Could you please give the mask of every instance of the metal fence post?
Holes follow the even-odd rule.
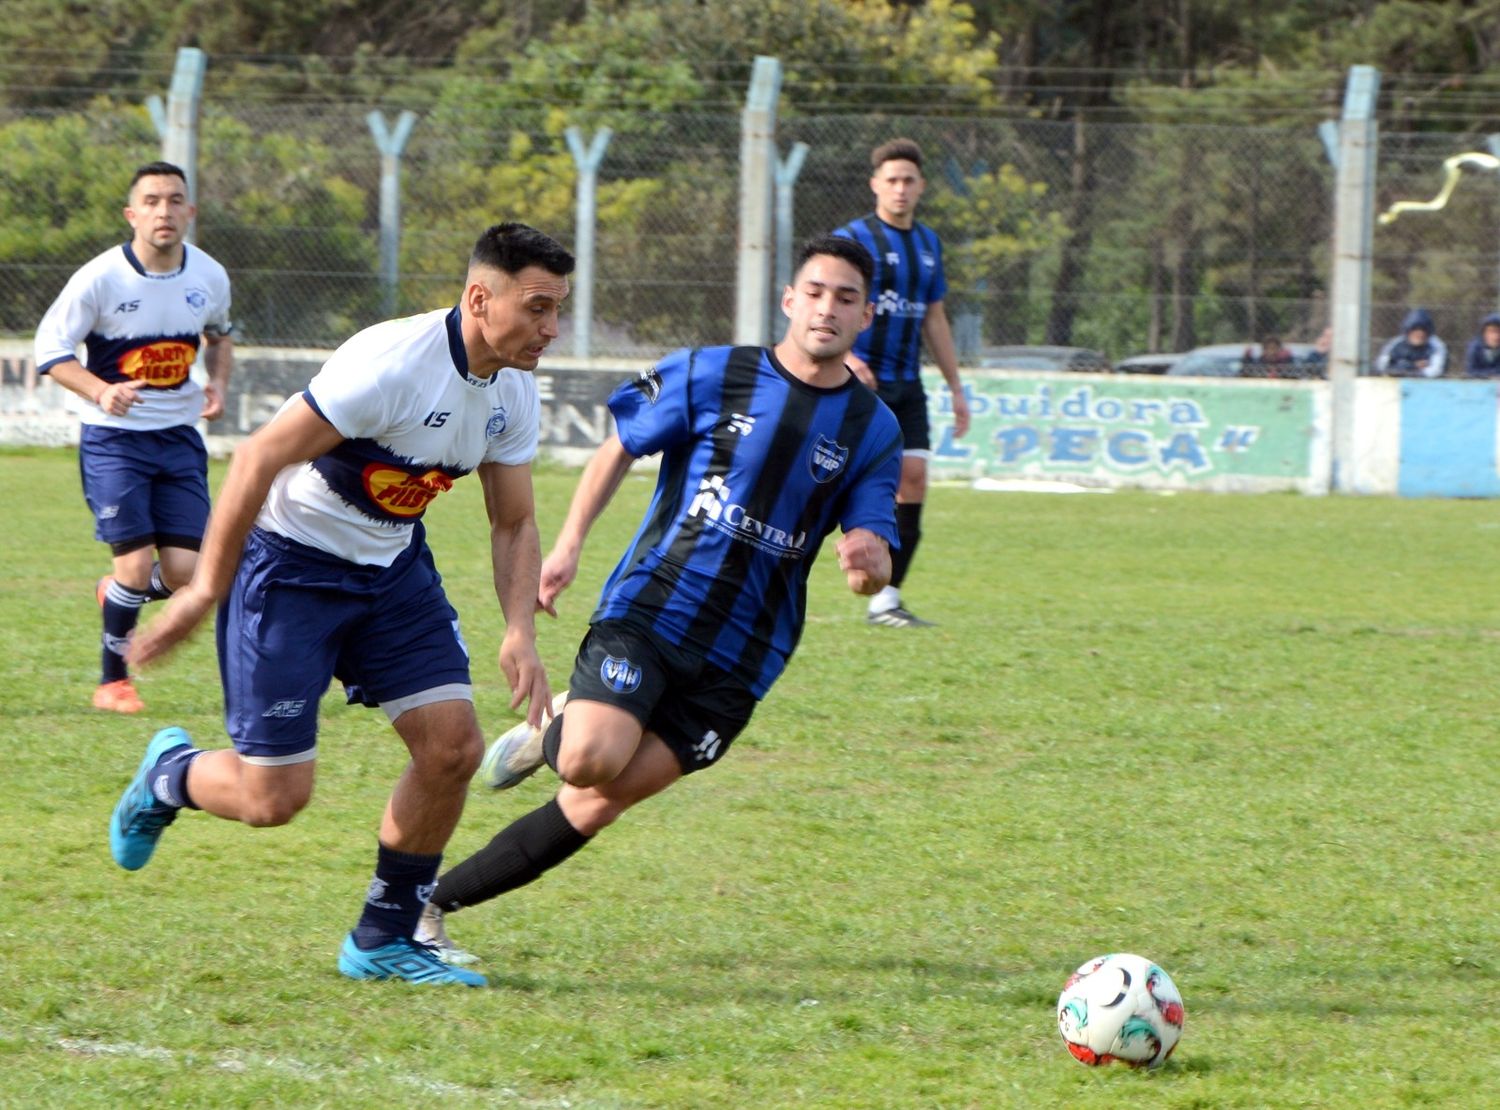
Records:
[[[400,159],[416,119],[415,113],[406,109],[399,114],[394,130],[388,129],[383,113],[374,109],[367,116],[367,122],[380,155],[381,180],[380,187],[380,265],[384,316],[393,317],[397,310],[399,273],[400,217]]]
[[[593,296],[595,279],[595,248],[597,172],[612,136],[612,128],[600,127],[586,148],[581,130],[574,125],[565,130],[565,138],[578,170],[575,224],[575,258],[574,357],[589,358],[592,352]]]
[[[1333,334],[1329,365],[1331,391],[1332,449],[1331,489],[1341,492],[1353,491],[1356,485],[1354,423],[1355,379],[1369,360],[1369,341],[1377,126],[1375,110],[1380,80],[1376,68],[1359,64],[1350,69],[1339,134],[1334,221],[1334,251],[1331,306]]]
[[[775,142],[776,112],[782,77],[780,59],[764,55],[755,57],[745,108],[741,117],[740,195],[734,340],[737,344],[762,345],[769,341],[769,313],[773,242],[772,196],[776,155]]]
[[[792,281],[795,184],[811,147],[805,142],[796,142],[785,159],[778,158],[775,167],[775,274],[770,293],[768,308],[771,320],[775,320],[782,290]]]
[[[183,168],[186,175],[189,203],[197,203],[197,128],[206,60],[204,53],[199,48],[183,47],[178,50],[164,117],[164,128],[158,125],[161,135],[161,158]],[[195,241],[195,221],[189,223],[185,238],[189,242]]]

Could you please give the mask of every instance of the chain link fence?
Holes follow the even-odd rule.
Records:
[[[831,229],[870,210],[868,150],[899,134],[923,145],[929,186],[918,215],[943,235],[950,286],[948,305],[965,362],[982,361],[988,348],[1029,343],[1091,348],[1116,361],[1145,352],[1182,352],[1214,343],[1241,352],[1272,336],[1311,349],[1327,327],[1334,172],[1311,129],[1189,126],[882,115],[797,115],[793,104],[777,126],[778,148],[809,147],[793,193],[795,239]],[[367,123],[369,102],[216,101],[210,81],[200,118],[197,241],[230,270],[241,343],[327,347],[386,315],[391,296],[380,275],[380,156]],[[618,116],[598,174],[593,353],[647,359],[676,345],[727,342],[734,330],[741,117],[723,112]],[[521,218],[573,243],[576,170],[556,108],[502,113],[439,101],[421,111],[402,158],[398,314],[452,303],[474,235],[496,219]],[[0,335],[26,336],[76,266],[127,234],[119,213],[132,167],[158,156],[159,140],[145,107],[101,98],[69,109],[0,116]],[[1373,336],[1377,348],[1410,306],[1426,306],[1457,351],[1495,304],[1500,261],[1500,174],[1469,174],[1442,211],[1408,214],[1376,231]],[[1432,196],[1442,184],[1442,162],[1469,146],[1451,135],[1383,135],[1380,147],[1379,202]],[[1313,359],[1294,372],[1320,373]],[[566,333],[555,349],[571,353]]]

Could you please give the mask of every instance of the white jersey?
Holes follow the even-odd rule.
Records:
[[[68,405],[87,424],[135,430],[153,430],[196,423],[203,408],[203,388],[189,376],[203,335],[224,335],[230,332],[230,282],[222,265],[196,247],[185,246],[182,267],[168,274],[147,272],[128,243],[100,254],[77,270],[39,324],[35,341],[35,364],[41,373],[76,356],[80,343],[86,349],[82,361],[89,371],[106,383],[133,381],[140,385],[139,401],[123,415],[109,415],[94,404],[69,393]]]
[[[307,463],[287,468],[277,476],[256,522],[263,528],[359,565],[389,566],[410,543],[412,530],[432,500],[460,477],[486,462],[520,466],[533,460],[539,440],[540,405],[533,375],[504,367],[488,379],[469,375],[457,308],[382,323],[355,334],[338,349],[300,395],[345,438],[335,449]]]

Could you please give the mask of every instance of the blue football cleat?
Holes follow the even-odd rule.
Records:
[[[134,777],[123,793],[113,812],[110,825],[110,847],[113,858],[124,869],[133,871],[142,868],[151,858],[162,830],[176,819],[178,808],[164,804],[157,799],[150,787],[150,774],[167,752],[193,744],[188,733],[176,726],[159,731],[152,739]]]
[[[357,947],[352,933],[346,936],[338,960],[338,969],[343,975],[355,979],[372,979],[381,980],[393,978],[422,983],[457,983],[473,987],[487,987],[487,977],[444,963],[431,949],[408,938],[401,938],[375,949],[364,950]]]

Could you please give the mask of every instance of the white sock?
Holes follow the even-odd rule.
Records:
[[[900,606],[900,594],[897,588],[889,585],[870,598],[868,608],[869,613],[882,613]]]

